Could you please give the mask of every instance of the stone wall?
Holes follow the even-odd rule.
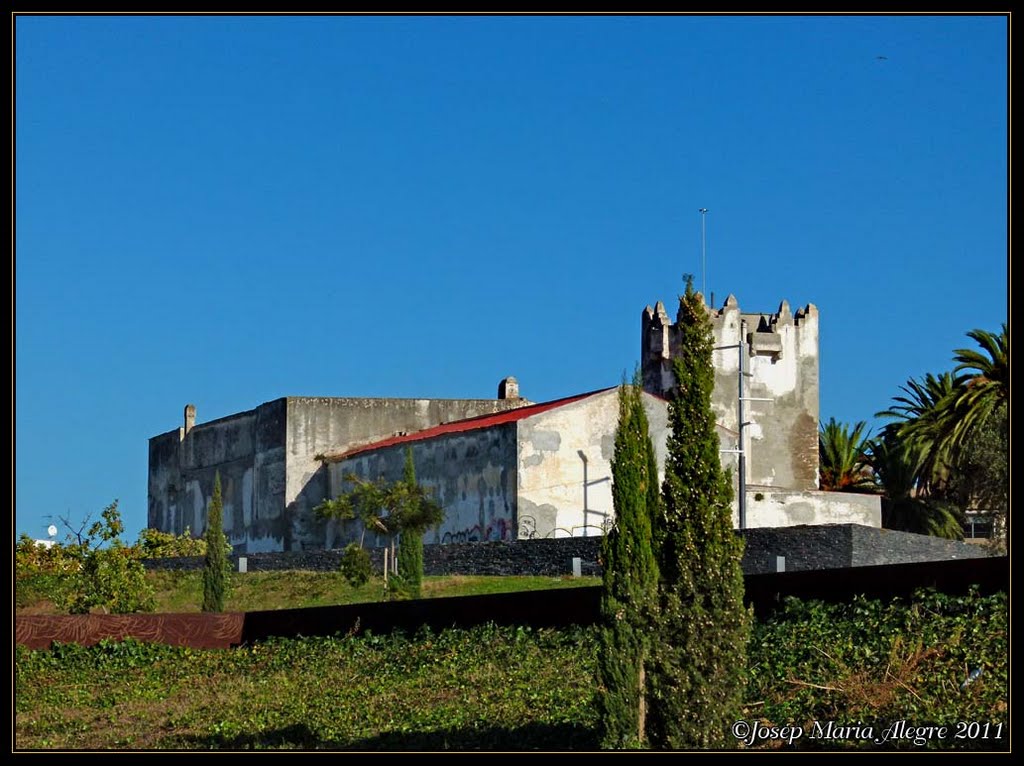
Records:
[[[851,544],[852,550],[850,566],[870,566],[886,564],[911,563],[917,561],[928,560],[984,558],[993,554],[988,548],[963,542],[950,541],[935,537],[883,529],[873,530],[851,524]]]
[[[747,544],[742,568],[746,574],[776,572],[777,556],[785,556],[785,572],[926,561],[987,557],[987,550],[969,544],[926,536],[849,524],[739,530]],[[572,557],[581,557],[583,575],[599,575],[600,537],[571,538],[505,541],[424,546],[424,568],[427,575],[537,575],[556,576],[572,574]],[[326,571],[337,570],[342,552],[336,549],[280,553],[258,553],[247,556],[247,570],[252,571],[303,569]],[[146,560],[146,567],[154,569],[199,569],[203,565],[200,557]],[[378,572],[382,569],[383,549],[372,549],[369,553]],[[237,554],[233,559],[233,567],[237,570]]]

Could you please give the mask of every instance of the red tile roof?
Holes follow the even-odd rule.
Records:
[[[324,462],[337,462],[365,452],[399,444],[423,440],[446,434],[476,430],[517,421],[609,391],[616,387],[610,387],[551,401],[508,410],[494,414],[490,414],[442,424],[423,430],[405,434],[400,434],[381,440],[352,448],[344,452],[324,456]]]

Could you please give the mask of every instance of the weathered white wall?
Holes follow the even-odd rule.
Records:
[[[312,516],[311,509],[329,495],[327,473],[316,455],[341,452],[403,433],[412,433],[441,424],[516,408],[531,403],[524,399],[508,399],[504,400],[323,398],[288,397],[287,402],[287,471],[284,501],[287,515],[292,525],[292,543],[286,550],[321,547],[324,533],[323,524]]]
[[[576,402],[523,419],[518,424],[518,504],[520,537],[559,537],[600,535],[614,517],[611,490],[611,461],[618,418],[618,389],[611,389]],[[666,437],[667,405],[663,400],[644,393],[644,401],[650,423],[650,430],[660,465],[664,463]]]
[[[180,534],[188,527],[195,537],[204,533],[216,475],[220,475],[224,510],[223,526],[230,543],[240,552],[281,551],[287,532],[284,521],[283,489],[285,473],[284,450],[284,402],[281,398],[252,410],[193,426],[189,431],[181,428],[150,439],[148,526]]]
[[[881,528],[880,496],[863,494],[816,491],[788,491],[762,487],[748,488],[746,511],[747,527],[779,527],[805,525],[854,523],[877,528]],[[738,503],[733,501],[734,523],[738,525]]]
[[[745,396],[771,400],[745,402],[744,420],[751,424],[745,429],[747,482],[794,490],[812,490],[818,487],[819,357],[818,310],[811,304],[793,314],[784,300],[775,314],[742,314],[735,298],[730,295],[720,310],[710,310],[715,347],[725,347],[713,352],[715,387],[711,403],[718,423],[726,429],[738,432],[738,366],[741,352],[749,376],[745,380]],[[653,310],[649,306],[642,314],[642,362],[645,391],[668,395],[675,385],[671,359],[679,355],[680,334],[660,301]],[[741,332],[745,320],[746,334]]]

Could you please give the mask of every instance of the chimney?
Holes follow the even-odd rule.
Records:
[[[195,424],[196,412],[196,408],[194,404],[187,404],[184,409],[184,431],[186,435],[191,431]]]
[[[520,398],[518,383],[515,377],[509,376],[500,381],[498,389],[498,400],[515,400]]]

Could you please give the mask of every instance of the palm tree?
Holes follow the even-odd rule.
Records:
[[[866,422],[858,421],[851,430],[848,424],[839,422],[832,418],[826,423],[820,424],[819,439],[819,485],[822,490],[831,491],[866,491],[871,485],[871,475],[864,463],[864,449],[866,445]]]
[[[955,447],[962,446],[975,430],[981,427],[995,409],[1008,399],[1009,385],[1009,350],[1007,324],[1003,323],[1000,335],[976,329],[967,334],[980,345],[985,354],[971,349],[956,349],[954,359],[957,363],[955,373],[965,371],[974,373],[957,377],[958,394],[953,404],[953,424],[949,434],[950,443]]]
[[[945,372],[936,376],[929,372],[919,381],[912,378],[900,388],[904,395],[894,397],[895,404],[885,411],[876,413],[876,417],[894,418],[898,421],[885,428],[891,437],[897,437],[902,441],[913,442],[916,457],[914,481],[922,492],[941,487],[948,474],[951,446],[948,435],[953,426],[953,404],[959,394],[958,382],[950,372]]]
[[[923,458],[921,449],[914,441],[901,439],[898,424],[889,424],[879,437],[869,442],[865,450],[865,462],[870,467],[876,488],[883,494],[881,506],[883,528],[893,529],[954,539],[963,539],[962,519],[953,505],[941,499],[930,497],[918,490],[917,479]]]
[[[1008,328],[1004,322],[1000,335],[977,329],[967,333],[982,350],[958,349],[954,352],[954,373],[928,374],[920,380],[910,379],[890,408],[875,415],[895,419],[869,449],[867,458],[887,498],[883,505],[883,515],[887,526],[948,536],[954,533],[953,519],[978,499],[963,499],[973,485],[964,471],[973,471],[970,452],[978,449],[980,436],[994,412],[1001,412],[1009,397]],[[988,495],[998,494],[998,485],[994,490],[986,485]]]

